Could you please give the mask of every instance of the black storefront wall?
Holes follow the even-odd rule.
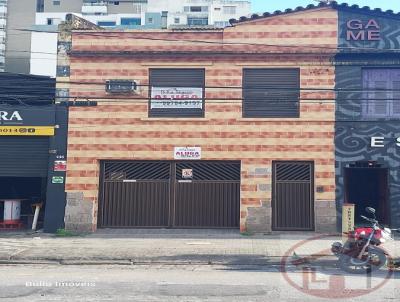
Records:
[[[388,168],[387,193],[387,207],[388,217],[387,221],[393,227],[400,227],[400,149],[396,140],[400,135],[400,120],[395,118],[366,117],[363,113],[363,103],[366,97],[362,92],[363,68],[400,68],[400,57],[391,62],[380,61],[377,65],[379,59],[375,57],[369,61],[370,54],[362,60],[361,55],[352,62],[350,57],[343,56],[339,58],[345,62],[343,66],[336,66],[336,88],[344,90],[337,93],[337,105],[335,133],[336,185],[336,195],[338,215],[338,227],[340,227],[341,206],[346,200],[346,168],[357,162],[368,161],[376,161],[384,168]],[[380,138],[384,137],[384,143],[374,147],[372,143],[373,138]],[[335,63],[340,65],[340,60]],[[357,215],[362,214],[358,210]],[[398,64],[390,64],[394,62]]]
[[[393,227],[400,227],[400,147],[396,145],[396,137],[400,136],[400,122],[356,122],[352,123],[346,122],[337,122],[336,129],[336,181],[337,193],[336,198],[339,211],[344,201],[358,203],[366,207],[365,200],[351,200],[351,196],[347,196],[349,189],[345,187],[352,184],[346,184],[346,170],[358,162],[374,161],[380,165],[379,169],[388,169],[387,188],[387,197],[385,195],[384,188],[379,188],[376,179],[364,181],[365,190],[372,186],[381,192],[370,192],[371,195],[378,194],[380,203],[384,203],[387,198],[386,205],[382,204],[378,204],[378,208],[383,205],[387,209],[380,209],[381,212],[386,210],[387,214],[387,222]],[[372,139],[378,137],[385,137],[383,147],[375,147],[371,146]],[[365,178],[367,174],[372,172],[368,169],[376,169],[375,168],[357,168],[362,169],[362,173],[359,177]],[[360,209],[356,214],[361,214],[364,209]]]
[[[67,140],[67,108],[63,106],[48,105],[42,106],[24,106],[0,105],[0,131],[2,131],[0,137],[2,144],[0,147],[0,176],[7,177],[47,177],[46,208],[45,214],[44,229],[47,232],[53,232],[64,226],[65,196],[65,187],[64,182],[61,184],[53,184],[52,181],[53,176],[61,176],[65,180],[65,172],[54,172],[54,161],[58,159],[66,160]]]
[[[335,57],[336,88],[337,92],[336,103],[336,131],[335,136],[336,156],[336,195],[338,215],[338,227],[341,223],[341,207],[344,201],[353,202],[355,181],[359,177],[364,179],[364,190],[373,187],[370,195],[375,195],[376,199],[383,203],[387,198],[387,221],[393,227],[400,227],[400,148],[396,140],[400,135],[400,121],[399,117],[383,116],[367,116],[365,103],[368,99],[363,82],[363,75],[366,69],[387,69],[400,68],[400,54],[390,53],[390,49],[400,49],[400,36],[396,33],[400,25],[400,18],[386,16],[380,13],[370,12],[364,14],[352,9],[339,11],[339,39],[340,53]],[[367,161],[376,161],[380,166],[379,168],[367,167],[359,167]],[[372,138],[383,138],[383,143],[378,139],[378,143],[374,143]],[[358,196],[367,199],[368,195],[359,192]],[[380,51],[370,51],[369,49],[380,49]],[[376,195],[374,189],[381,191]],[[365,205],[365,202],[361,202],[360,207]],[[384,97],[384,102],[389,98]],[[384,179],[387,172],[387,180]],[[360,209],[357,214],[364,210]]]
[[[57,229],[64,228],[64,220],[66,201],[65,183],[66,175],[66,171],[54,171],[54,165],[55,161],[67,161],[67,148],[68,126],[68,107],[64,106],[55,106],[55,119],[56,123],[55,136],[50,138],[50,146],[49,155],[48,174],[47,197],[45,217],[44,231],[53,233],[57,231]],[[63,183],[53,183],[53,177],[63,177]]]

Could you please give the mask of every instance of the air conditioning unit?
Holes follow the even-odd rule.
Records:
[[[128,93],[137,92],[138,88],[138,85],[137,81],[127,80],[107,80],[106,83],[106,92],[111,93]]]

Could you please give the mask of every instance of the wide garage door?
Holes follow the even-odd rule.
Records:
[[[152,162],[148,161],[136,162],[102,162],[102,186],[99,211],[99,227],[147,227],[228,228],[239,228],[240,210],[240,162],[212,161],[190,162]]]

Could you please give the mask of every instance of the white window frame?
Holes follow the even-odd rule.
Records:
[[[362,114],[363,118],[400,118],[400,109],[398,112],[394,112],[394,108],[395,102],[400,102],[400,91],[393,91],[400,89],[400,77],[398,80],[394,80],[389,74],[380,81],[376,80],[368,79],[366,85],[364,77],[371,77],[371,74],[363,74],[366,73],[375,71],[378,72],[389,73],[392,71],[396,70],[400,73],[400,69],[392,69],[388,68],[386,69],[364,69],[362,77],[363,85],[364,93],[363,91]],[[386,113],[376,113],[376,102],[385,102],[386,106]],[[376,88],[375,83],[381,81],[386,83],[385,91],[381,92]],[[394,83],[399,82],[399,87],[395,87]],[[386,96],[382,98],[381,94],[385,94]]]
[[[230,15],[236,15],[237,11],[237,7],[235,6],[223,6],[223,14]]]

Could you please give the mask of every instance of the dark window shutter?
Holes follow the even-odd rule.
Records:
[[[300,70],[297,68],[282,68],[277,69],[243,69],[243,117],[299,117],[300,80]]]
[[[205,73],[205,69],[150,69],[149,113],[149,117],[203,117],[204,115]],[[184,87],[191,88],[202,88],[202,104],[201,108],[151,108],[151,99],[153,87],[175,87],[180,88]],[[180,101],[184,102],[189,100],[181,99]]]

